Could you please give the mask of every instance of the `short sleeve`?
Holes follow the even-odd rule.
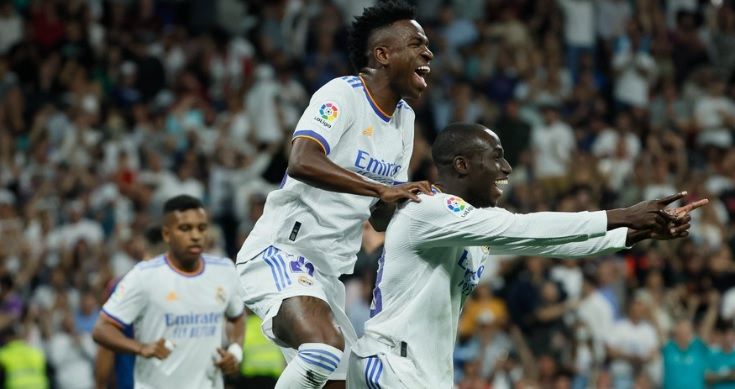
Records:
[[[237,272],[234,267],[230,273],[230,293],[227,294],[230,296],[225,313],[228,318],[237,318],[243,313],[244,305],[243,290]]]
[[[146,292],[144,280],[142,278],[142,272],[139,266],[136,266],[127,274],[123,278],[117,286],[103,307],[102,310],[107,316],[122,326],[129,326],[141,315],[148,303],[148,296]]]
[[[297,124],[293,139],[300,138],[308,138],[320,144],[327,156],[346,130],[351,127],[354,115],[354,110],[352,86],[344,79],[334,79],[318,90],[311,99],[309,104]]]

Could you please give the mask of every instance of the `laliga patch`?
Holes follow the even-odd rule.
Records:
[[[324,102],[318,110],[318,114],[314,118],[314,120],[323,125],[325,128],[330,129],[338,118],[340,113],[340,110],[335,102]]]
[[[456,196],[449,196],[445,201],[446,206],[449,211],[454,215],[460,218],[464,218],[474,209],[471,205],[467,203],[462,199]]]

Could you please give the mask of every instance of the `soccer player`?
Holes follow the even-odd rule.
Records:
[[[477,284],[484,271],[487,254],[498,254],[579,257],[621,250],[645,238],[669,239],[688,235],[689,211],[704,204],[706,200],[663,212],[666,205],[682,197],[682,192],[664,199],[643,202],[629,208],[595,212],[564,213],[550,212],[514,214],[495,206],[512,169],[503,156],[503,148],[497,135],[479,124],[451,124],[438,136],[431,150],[440,175],[432,198],[424,195],[421,203],[404,203],[395,213],[387,229],[384,254],[380,260],[369,320],[365,323],[365,335],[353,346],[349,364],[348,382],[351,388],[451,388],[453,384],[452,352],[462,304]]]
[[[209,222],[207,214],[199,200],[186,194],[170,198],[164,205],[163,238],[168,247],[167,252],[153,259],[139,263],[122,279],[106,303],[93,331],[94,341],[113,351],[136,354],[133,385],[137,388],[174,388],[179,389],[224,388],[222,373],[228,374],[236,372],[242,357],[243,313],[241,288],[232,260],[202,254],[209,239]],[[222,343],[226,319],[233,323],[229,346],[225,349]],[[121,328],[135,324],[135,339],[127,338]]]
[[[352,272],[361,243],[362,223],[369,218],[379,226],[381,219],[389,218],[396,201],[404,199],[419,201],[416,192],[430,193],[428,182],[408,183],[408,167],[412,151],[415,114],[404,99],[418,98],[427,85],[425,78],[433,56],[423,29],[414,19],[413,8],[399,1],[383,1],[367,9],[353,22],[349,38],[350,60],[359,74],[331,80],[315,93],[295,129],[287,173],[280,188],[269,194],[264,212],[238,253],[237,266],[245,292],[245,304],[263,319],[263,332],[283,349],[289,363],[280,377],[276,388],[319,388],[330,378],[334,381],[343,381],[347,372],[342,353],[356,340],[356,335],[344,311],[345,289],[338,276]],[[371,206],[377,205],[375,213],[371,214]],[[343,382],[332,384],[340,388]]]

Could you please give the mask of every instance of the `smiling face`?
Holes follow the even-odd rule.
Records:
[[[162,230],[163,239],[168,244],[172,257],[184,265],[192,265],[198,260],[209,240],[209,222],[207,214],[205,210],[201,208],[195,208],[182,211],[173,211],[166,216],[165,223]]]
[[[508,183],[508,176],[512,173],[512,168],[508,162],[504,157],[504,151],[499,138],[494,132],[488,129],[484,129],[484,134],[481,135],[477,142],[483,146],[469,158],[470,167],[467,179],[467,196],[466,200],[477,207],[495,207],[503,192],[501,187]]]
[[[433,58],[433,54],[428,48],[428,39],[421,25],[414,20],[400,20],[392,24],[381,31],[377,32],[374,38],[382,43],[374,49],[376,57],[387,68],[391,86],[402,98],[413,99],[419,98],[427,86],[426,77],[430,71],[429,63]]]

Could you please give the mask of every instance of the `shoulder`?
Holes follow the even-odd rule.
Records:
[[[315,94],[316,95],[327,93],[336,93],[340,95],[348,95],[353,94],[361,89],[363,86],[362,82],[358,76],[343,76],[331,80],[318,89]]]
[[[404,212],[410,215],[417,215],[429,222],[438,218],[464,218],[475,208],[460,197],[447,193],[435,192],[433,196],[423,194],[419,195],[421,203],[409,202],[404,205]]]
[[[212,265],[213,266],[218,266],[234,268],[234,264],[232,260],[226,257],[221,257],[212,255],[204,254],[202,257],[204,261],[206,266]]]
[[[414,113],[414,112],[411,106],[405,100],[401,99],[397,105],[396,108],[401,110],[404,111],[408,111],[412,113]]]
[[[153,269],[161,267],[166,265],[166,263],[164,255],[160,255],[151,259],[142,261],[134,266],[133,271],[144,272]]]

